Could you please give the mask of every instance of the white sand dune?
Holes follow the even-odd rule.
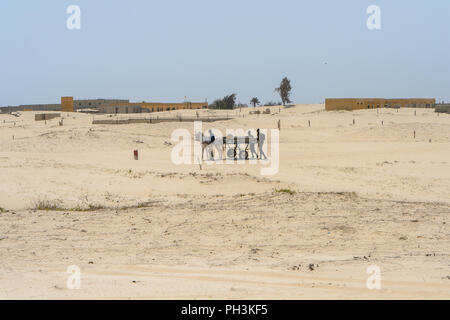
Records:
[[[170,159],[172,146],[167,145],[175,128],[185,128],[193,132],[193,124],[184,122],[119,125],[92,125],[92,115],[64,114],[64,126],[58,126],[58,119],[35,123],[33,112],[24,112],[20,118],[0,113],[0,282],[0,299],[21,298],[135,298],[158,299],[194,298],[307,299],[321,298],[450,299],[449,245],[450,235],[450,115],[439,115],[428,109],[403,109],[364,110],[351,112],[324,112],[324,105],[299,105],[288,109],[271,107],[272,115],[249,115],[249,110],[227,112],[201,110],[201,115],[231,115],[233,120],[203,124],[203,129],[276,128],[279,118],[281,122],[279,173],[273,176],[260,176],[260,165],[202,165],[202,170],[197,164],[176,166]],[[68,265],[79,265],[83,274],[81,290],[66,289]],[[382,290],[368,290],[366,268],[371,265],[379,266],[382,273]],[[50,211],[34,209],[39,202],[55,205],[60,210]],[[139,150],[140,161],[133,160],[134,149]],[[182,115],[195,115],[195,111],[185,110]],[[293,190],[293,194],[276,191],[281,189]]]

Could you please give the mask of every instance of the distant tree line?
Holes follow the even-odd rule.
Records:
[[[276,102],[271,101],[267,102],[263,105],[266,106],[278,106],[282,105],[282,104],[281,100],[280,102]]]
[[[292,88],[290,80],[286,77],[284,77],[281,82],[279,87],[274,90],[278,92],[282,101],[280,102],[274,102],[270,101],[265,103],[264,106],[269,106],[286,105],[287,103],[291,103],[290,96]],[[239,103],[240,104],[236,105],[236,95],[234,92],[233,94],[227,95],[221,99],[217,99],[212,102],[209,106],[210,109],[234,109],[237,107],[247,107],[247,105]],[[253,97],[249,103],[255,107],[261,104],[260,100],[256,97]]]
[[[224,98],[215,100],[212,104],[209,105],[209,108],[212,109],[234,109],[236,106],[236,94],[233,93],[233,94],[225,96]]]

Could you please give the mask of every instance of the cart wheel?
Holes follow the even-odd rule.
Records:
[[[234,159],[236,155],[236,151],[233,149],[228,149],[227,154],[228,159]]]
[[[239,153],[239,159],[242,160],[248,159],[248,152],[244,150],[241,150]]]

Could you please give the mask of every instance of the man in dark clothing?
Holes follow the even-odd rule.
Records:
[[[210,144],[214,143],[215,139],[215,137],[212,131],[213,130],[209,130],[210,136],[210,140],[209,144]]]
[[[211,129],[209,130],[210,136],[210,140],[208,146],[208,150],[210,151],[211,155],[211,160],[214,160],[214,153],[213,149],[210,148],[215,145],[215,137]]]
[[[263,146],[265,141],[265,135],[261,132],[260,131],[259,127],[257,130],[257,138],[260,155],[260,160],[264,156],[265,161],[267,158],[263,150]]]

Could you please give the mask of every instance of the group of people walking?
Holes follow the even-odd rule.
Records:
[[[267,158],[266,154],[264,153],[263,148],[265,142],[265,138],[266,138],[264,133],[260,132],[260,130],[258,127],[257,131],[257,135],[256,139],[252,134],[250,129],[248,132],[248,143],[250,150],[251,154],[251,158],[252,160],[257,159],[262,159],[266,160]],[[208,147],[210,147],[215,146],[218,151],[219,151],[220,157],[221,159],[222,157],[222,152],[217,142],[214,134],[210,128],[209,132],[210,136],[208,143]],[[258,144],[259,156],[255,149],[256,144],[257,146]],[[211,154],[213,159],[213,153],[211,149]]]
[[[249,141],[249,145],[251,153],[252,159],[255,159],[255,155],[257,160],[261,158],[264,157],[264,160],[268,159],[263,150],[263,148],[265,140],[265,136],[262,132],[261,133],[259,127],[257,130],[257,138],[255,139],[250,130],[248,131]],[[258,157],[258,155],[255,149],[255,144],[258,144],[258,146],[260,157]]]

